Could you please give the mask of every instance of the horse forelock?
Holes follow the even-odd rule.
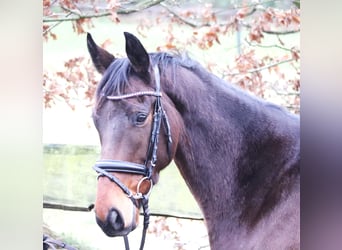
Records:
[[[129,84],[128,77],[128,73],[131,69],[131,66],[128,60],[124,58],[119,58],[121,59],[116,59],[112,62],[103,75],[102,79],[99,83],[95,94],[96,98],[96,110],[100,108],[106,99],[107,96],[114,95],[119,95],[123,93],[125,88]]]

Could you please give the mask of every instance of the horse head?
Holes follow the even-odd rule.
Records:
[[[117,58],[96,44],[90,34],[87,35],[87,46],[95,68],[102,74],[102,78],[97,88],[95,104],[93,111],[93,120],[99,135],[101,146],[101,156],[96,169],[99,173],[95,206],[96,222],[108,236],[124,236],[136,228],[139,218],[139,210],[141,206],[141,198],[147,196],[151,190],[153,184],[157,183],[160,171],[168,165],[175,155],[179,133],[177,122],[179,116],[173,104],[164,92],[160,85],[160,77],[158,65],[152,65],[150,57],[141,43],[136,37],[129,33],[125,32],[127,58]],[[169,121],[168,116],[173,118]]]

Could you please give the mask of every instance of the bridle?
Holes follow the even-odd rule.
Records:
[[[162,123],[163,123],[165,132],[167,139],[167,149],[169,157],[171,157],[171,145],[172,143],[170,127],[167,116],[163,108],[161,101],[162,94],[160,88],[160,77],[158,65],[154,65],[153,68],[156,86],[155,91],[144,91],[112,96],[105,96],[109,100],[119,100],[142,96],[155,96],[156,98],[154,109],[152,129],[146,157],[144,164],[130,162],[117,160],[98,160],[93,167],[94,170],[99,173],[98,178],[104,176],[108,178],[118,186],[131,200],[136,207],[139,207],[138,200],[140,200],[143,210],[144,221],[140,249],[141,250],[143,249],[145,241],[146,233],[149,223],[149,216],[148,199],[153,187],[152,174],[157,161],[157,152],[160,129]],[[109,174],[113,172],[143,175],[143,177],[139,182],[137,186],[137,190],[135,194],[118,179],[113,175]],[[149,191],[145,194],[140,193],[140,186],[145,181],[150,181],[150,186]],[[126,250],[129,250],[129,245],[127,235],[125,235],[124,238],[125,246]]]

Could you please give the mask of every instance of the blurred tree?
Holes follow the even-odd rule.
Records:
[[[281,99],[280,104],[289,108],[294,112],[299,113],[300,71],[299,65],[300,59],[299,36],[295,45],[289,45],[284,41],[284,37],[300,32],[300,1],[258,0],[251,1],[241,0],[194,0],[190,1],[178,0],[145,0],[141,1],[133,0],[43,0],[43,36],[45,41],[58,38],[53,29],[63,22],[72,22],[73,31],[82,35],[88,27],[94,27],[93,18],[106,17],[111,19],[114,25],[120,22],[122,15],[136,15],[147,9],[155,9],[154,15],[143,18],[136,22],[137,30],[141,36],[147,36],[149,31],[153,26],[157,26],[162,22],[168,23],[167,29],[163,31],[165,36],[160,38],[160,43],[156,50],[184,50],[193,45],[207,53],[215,47],[220,46],[227,36],[236,36],[236,47],[238,52],[233,61],[225,60],[223,65],[212,61],[204,62],[205,66],[211,71],[225,79],[246,89],[266,99]],[[63,71],[44,70],[44,101],[45,107],[51,107],[59,98],[67,102],[71,108],[75,107],[74,100],[78,98],[86,105],[90,105],[98,78],[89,60],[82,57],[67,60]],[[190,28],[192,32],[185,32],[179,37],[174,26]],[[261,49],[277,50],[277,53],[262,55],[257,52]],[[271,44],[266,44],[271,40],[264,37],[274,36]],[[280,67],[287,64],[288,68]],[[224,57],[221,53],[218,57]]]

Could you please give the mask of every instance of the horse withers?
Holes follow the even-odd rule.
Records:
[[[300,183],[299,162],[300,158],[299,117],[280,107],[260,99],[217,77],[188,57],[161,52],[157,53],[147,53],[140,41],[132,34],[125,32],[127,58],[117,58],[96,44],[89,33],[87,37],[88,49],[96,69],[103,75],[96,91],[93,119],[99,134],[101,145],[101,158],[94,166],[99,173],[95,209],[97,223],[108,236],[125,236],[137,227],[139,216],[139,209],[147,199],[153,185],[158,182],[159,172],[173,160],[197,202],[203,214],[208,231],[211,250],[242,249],[300,249]]]

